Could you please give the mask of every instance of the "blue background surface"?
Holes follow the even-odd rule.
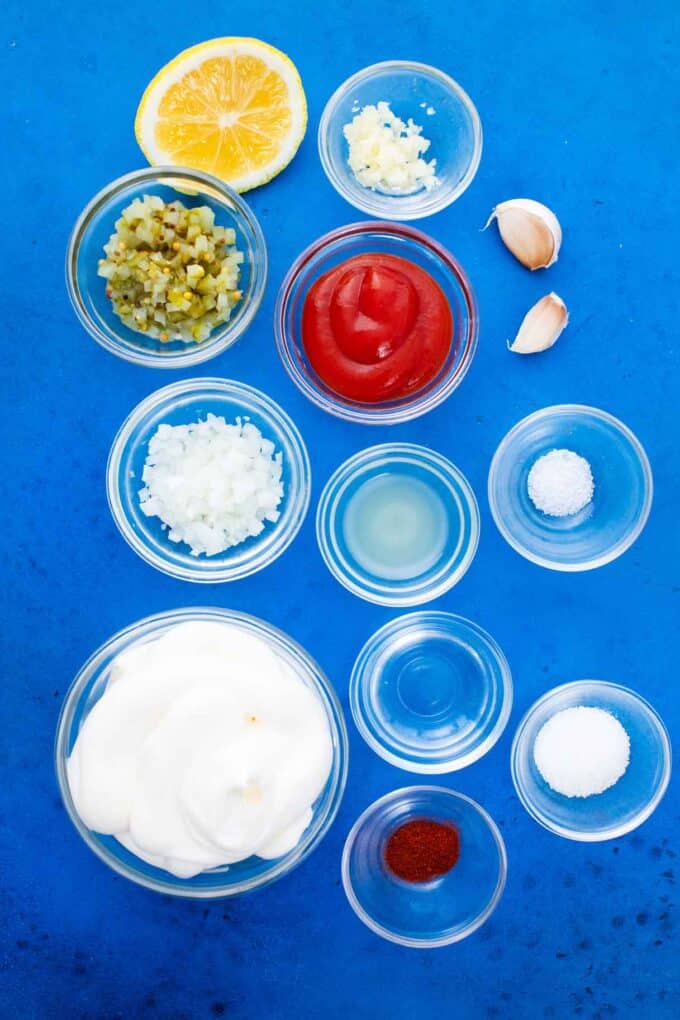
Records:
[[[589,676],[637,687],[658,708],[674,736],[679,724],[677,629],[680,598],[677,435],[678,375],[677,171],[679,150],[678,11],[676,2],[488,2],[398,6],[386,0],[350,5],[340,0],[211,4],[10,3],[4,5],[0,40],[3,114],[4,250],[2,653],[0,764],[0,1016],[31,1018],[113,1018],[405,1017],[519,1018],[677,1016],[680,1009],[676,894],[679,806],[677,781],[651,820],[624,840],[592,846],[567,843],[543,830],[524,813],[512,791],[508,762],[512,732],[529,703],[553,684]],[[82,844],[59,803],[52,767],[52,737],[63,694],[82,661],[114,631],[149,613],[190,604],[226,605],[268,618],[303,643],[328,671],[345,705],[349,670],[365,638],[394,614],[351,597],[326,571],[316,550],[311,513],[295,544],[269,569],[235,585],[200,587],[163,577],[137,558],[118,536],[105,504],[104,468],[108,447],[122,419],[142,397],[179,375],[137,368],[105,354],[79,327],[67,301],[61,266],[70,226],[91,195],[113,178],[144,163],[133,136],[133,117],[142,89],[161,65],[187,45],[224,34],[258,35],[290,53],[301,71],[309,102],[309,132],[292,166],[273,183],[247,196],[267,234],[271,279],[258,320],[234,349],[195,372],[240,378],[269,392],[298,422],[309,445],[314,475],[313,507],[328,474],[349,454],[386,438],[426,442],[450,457],[469,477],[479,497],[483,523],[480,550],[466,578],[436,605],[472,617],[498,638],[513,668],[516,687],[513,717],[502,740],[483,761],[442,781],[480,800],[501,825],[509,852],[508,889],[491,922],[459,946],[428,952],[402,949],[377,939],[352,915],[339,881],[342,842],[356,816],[377,796],[413,780],[372,755],[350,724],[351,756],[348,790],[333,829],[315,854],[284,882],[240,900],[193,904],[152,895],[113,875]],[[316,156],[315,131],[324,103],[343,78],[372,61],[397,57],[421,59],[449,71],[473,97],[484,124],[485,146],[478,177],[457,204],[421,225],[453,250],[471,276],[481,310],[481,344],[470,374],[451,400],[426,418],[392,430],[353,427],[326,416],[304,400],[286,376],[274,350],[271,321],[276,289],[295,254],[322,232],[360,217],[331,190]],[[489,515],[484,488],[495,445],[515,421],[541,406],[564,401],[591,403],[622,417],[645,443],[655,472],[656,501],[645,533],[623,559],[581,576],[547,572],[522,560],[502,541]],[[493,204],[520,194],[542,199],[557,210],[566,234],[560,262],[546,273],[529,274],[505,251],[494,231],[479,232]],[[504,347],[531,303],[554,288],[572,311],[569,328],[554,351],[534,359],[513,358]]]

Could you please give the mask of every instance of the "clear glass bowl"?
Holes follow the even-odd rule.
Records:
[[[655,810],[667,788],[671,770],[671,746],[664,724],[653,708],[634,691],[612,683],[594,680],[583,680],[562,685],[549,691],[533,704],[520,723],[513,742],[511,754],[512,777],[518,795],[524,807],[535,820],[554,833],[576,841],[593,842],[621,837],[643,823]],[[533,751],[535,740],[543,725],[557,712],[577,706],[598,707],[614,715],[627,732],[630,740],[630,761],[626,771],[616,784],[603,792],[589,797],[565,797],[549,787],[535,765]]]
[[[154,392],[140,403],[125,420],[112,444],[107,467],[107,496],[113,518],[124,539],[147,562],[162,572],[188,581],[212,583],[230,581],[247,576],[269,565],[290,545],[301,527],[309,506],[311,490],[311,468],[305,444],[296,426],[282,408],[264,393],[243,383],[217,378],[198,378],[172,384]],[[214,556],[192,556],[188,544],[171,542],[159,518],[144,516],[138,497],[149,441],[160,424],[189,424],[205,418],[208,413],[224,417],[229,424],[239,417],[247,419],[259,428],[264,437],[271,440],[282,455],[284,495],[279,508],[281,516],[276,523],[266,523],[261,534]]]
[[[582,571],[602,566],[621,555],[639,536],[648,518],[652,502],[653,484],[650,465],[641,443],[624,424],[607,412],[588,406],[568,404],[548,407],[530,415],[514,426],[501,442],[493,458],[488,478],[488,496],[492,515],[502,535],[516,551],[536,564],[560,571]],[[550,517],[536,509],[529,497],[527,483],[530,470],[540,456],[559,448],[567,448],[590,462],[595,488],[592,501],[577,514],[561,517]]]
[[[313,403],[335,416],[358,423],[387,425],[414,419],[440,405],[458,386],[468,371],[477,347],[478,317],[475,298],[464,271],[446,249],[427,235],[410,227],[393,223],[366,222],[348,225],[329,232],[311,245],[296,259],[283,280],[277,298],[274,317],[274,326],[277,348],[285,368],[295,384]],[[310,288],[320,276],[347,259],[368,253],[390,254],[409,260],[428,272],[442,288],[452,312],[454,334],[450,352],[439,373],[422,390],[406,397],[376,404],[360,403],[345,398],[331,390],[313,370],[302,345],[301,324],[303,306]]]
[[[145,618],[114,635],[87,660],[67,692],[58,722],[55,747],[55,765],[61,796],[70,818],[81,837],[94,853],[118,874],[156,892],[192,898],[218,898],[245,892],[264,886],[290,872],[316,848],[332,824],[342,798],[347,774],[348,742],[341,706],[330,683],[317,664],[305,650],[284,633],[262,620],[230,610],[215,608],[193,608],[176,610]],[[127,850],[114,837],[100,834],[87,828],[76,811],[69,789],[66,764],[82,724],[105,690],[113,661],[121,651],[133,645],[156,639],[176,625],[190,621],[226,622],[238,625],[271,645],[318,696],[326,714],[333,744],[333,757],[330,775],[323,791],[313,806],[313,818],[298,844],[286,855],[276,860],[265,860],[254,856],[244,861],[203,872],[190,879],[178,878],[145,862]]]
[[[376,753],[392,765],[411,772],[430,774],[453,772],[474,763],[491,749],[507,725],[512,703],[512,679],[508,662],[495,640],[477,624],[447,612],[422,611],[395,618],[372,635],[357,657],[351,677],[349,693],[351,710],[359,732]]]
[[[316,532],[320,552],[328,568],[342,585],[359,597],[377,604],[396,607],[414,606],[433,600],[457,584],[467,571],[476,553],[480,529],[479,512],[474,493],[466,478],[456,466],[433,450],[415,444],[402,443],[373,446],[349,458],[333,474],[324,488],[317,507]],[[390,473],[416,481],[434,493],[445,517],[445,531],[434,561],[427,561],[423,571],[412,577],[385,577],[358,560],[347,540],[346,515],[353,496],[365,483]]]
[[[357,916],[373,931],[387,940],[413,948],[434,948],[462,940],[483,925],[498,904],[504,889],[507,871],[506,851],[501,834],[491,817],[473,800],[452,790],[434,786],[415,786],[394,791],[376,801],[360,816],[347,837],[342,858],[342,879],[346,895]],[[460,853],[458,861],[450,872],[428,883],[408,883],[394,876],[385,865],[384,852],[389,837],[396,828],[415,819],[431,819],[454,825],[459,831]]]
[[[476,174],[482,151],[482,127],[476,108],[467,94],[453,79],[436,68],[410,61],[389,61],[370,66],[353,75],[336,90],[325,107],[318,130],[318,148],[324,170],[335,190],[351,204],[369,215],[392,220],[411,220],[434,214],[454,202],[468,187]],[[440,183],[429,191],[422,187],[415,193],[397,194],[369,189],[360,184],[348,164],[349,148],[342,131],[361,108],[382,101],[390,102],[393,113],[406,122],[410,118],[423,129],[423,136],[432,142],[423,159],[436,159],[436,174]]]
[[[146,367],[183,368],[203,362],[221,353],[236,342],[256,316],[264,294],[267,276],[267,255],[263,233],[253,213],[243,199],[218,179],[198,171],[179,167],[148,167],[127,174],[111,182],[88,203],[75,224],[68,245],[66,260],[66,283],[71,303],[82,325],[103,348],[124,359]],[[214,329],[209,338],[197,345],[175,340],[165,343],[128,328],[114,312],[105,294],[106,281],[97,275],[98,261],[103,255],[103,247],[115,229],[115,223],[125,206],[146,194],[157,195],[167,202],[178,200],[188,207],[206,205],[213,210],[218,225],[236,229],[236,246],[245,254],[239,285],[244,294],[228,322]]]

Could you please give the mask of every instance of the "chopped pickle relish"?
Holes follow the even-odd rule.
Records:
[[[235,246],[235,230],[215,225],[213,211],[207,206],[186,208],[178,199],[167,205],[159,196],[145,195],[141,200],[137,198],[124,210],[115,225],[116,231],[104,246],[105,258],[99,259],[98,274],[107,281],[106,293],[115,312],[128,327],[164,342],[180,339],[189,342],[204,342],[215,327],[229,320],[232,310],[243,296],[238,286],[243,255]]]

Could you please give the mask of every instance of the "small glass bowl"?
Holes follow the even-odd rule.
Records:
[[[387,940],[413,948],[434,948],[462,940],[483,925],[498,904],[504,889],[507,871],[506,851],[501,834],[491,817],[472,799],[449,789],[433,786],[415,786],[394,791],[371,804],[359,818],[348,835],[342,857],[342,880],[349,903],[359,918],[373,931]],[[386,844],[392,832],[405,823],[418,819],[427,819],[452,824],[459,830],[460,857],[451,871],[427,883],[406,882],[389,872],[384,860]]]
[[[652,472],[646,453],[638,440],[624,424],[607,412],[588,406],[568,404],[549,407],[529,415],[514,426],[501,442],[493,458],[488,478],[488,496],[492,515],[503,537],[521,555],[539,565],[560,571],[582,571],[602,566],[620,556],[639,536],[649,516],[653,492]],[[536,460],[553,449],[567,448],[590,462],[595,487],[592,501],[577,514],[551,518],[535,508],[528,494],[528,475]]]
[[[156,391],[142,401],[125,420],[112,444],[107,467],[107,496],[113,518],[124,539],[147,562],[164,573],[189,581],[210,583],[231,581],[248,576],[268,566],[290,545],[301,527],[309,506],[311,490],[311,468],[305,444],[297,428],[283,409],[264,393],[243,383],[215,378],[198,378],[175,383]],[[150,439],[160,424],[189,424],[205,418],[208,413],[224,417],[229,424],[239,417],[251,421],[282,455],[284,495],[279,508],[281,516],[275,524],[267,522],[261,534],[214,556],[192,556],[188,544],[172,542],[158,517],[146,517],[142,511],[138,495],[143,486],[142,475]]]
[[[311,401],[329,413],[346,420],[367,424],[387,425],[414,419],[440,405],[459,385],[469,369],[477,347],[478,316],[475,298],[465,273],[450,253],[436,241],[414,228],[394,223],[367,222],[353,224],[336,229],[323,236],[303,251],[290,268],[279,289],[274,316],[274,327],[277,349],[286,370],[295,384]],[[301,325],[303,306],[309,290],[320,276],[347,259],[369,253],[391,254],[409,260],[429,273],[443,290],[452,312],[454,333],[450,352],[439,373],[422,390],[399,399],[371,404],[352,401],[331,390],[313,370],[302,344]]]
[[[328,679],[308,653],[287,635],[262,620],[235,611],[217,608],[179,609],[145,618],[114,635],[89,658],[77,675],[65,697],[58,723],[55,746],[55,764],[59,789],[69,817],[83,840],[96,855],[118,874],[148,889],[170,895],[206,899],[230,896],[262,887],[290,872],[316,848],[330,827],[340,805],[347,777],[348,749],[347,734],[340,703]],[[333,746],[331,771],[325,787],[313,807],[313,817],[301,840],[287,855],[275,860],[265,860],[254,856],[246,860],[206,871],[190,879],[179,878],[142,860],[130,852],[114,837],[95,832],[86,827],[77,812],[71,796],[66,769],[67,761],[84,721],[105,690],[113,661],[121,651],[134,645],[156,639],[178,624],[195,621],[226,622],[240,627],[270,644],[318,696],[327,718]]]
[[[90,201],[77,220],[69,241],[66,259],[66,281],[70,300],[81,324],[100,345],[113,354],[139,365],[161,368],[183,368],[201,363],[221,353],[236,342],[255,317],[264,295],[267,275],[267,256],[264,236],[257,220],[244,200],[218,179],[199,171],[178,167],[148,167],[127,174],[111,182]],[[158,195],[166,202],[178,200],[188,207],[206,205],[214,211],[217,225],[235,228],[236,245],[244,254],[239,286],[244,294],[228,322],[216,327],[205,342],[191,344],[181,340],[173,340],[166,343],[128,328],[115,313],[105,294],[106,281],[97,275],[98,261],[104,255],[103,247],[115,229],[115,223],[123,210],[136,198],[141,198],[146,194]]]
[[[319,500],[316,517],[316,535],[321,554],[329,570],[343,586],[356,595],[372,603],[395,607],[413,606],[434,600],[457,584],[469,568],[477,550],[480,528],[479,511],[474,493],[468,481],[457,467],[435,451],[415,444],[395,443],[370,447],[349,458],[334,473],[326,484]],[[436,559],[415,577],[400,578],[382,576],[359,562],[350,549],[345,532],[345,515],[353,496],[366,482],[394,472],[425,485],[436,494],[446,516],[446,533]]]
[[[653,812],[662,798],[668,785],[671,769],[671,746],[664,724],[653,708],[634,691],[612,683],[594,680],[584,680],[569,683],[550,690],[534,703],[519,724],[511,749],[511,766],[514,785],[521,802],[530,815],[543,826],[560,836],[577,841],[596,842],[620,837],[642,824]],[[559,711],[578,706],[597,707],[609,712],[622,724],[630,739],[630,760],[627,770],[615,785],[601,793],[586,797],[567,797],[554,791],[543,779],[534,761],[533,750],[536,737],[545,723]]]
[[[392,220],[411,220],[434,214],[454,202],[468,187],[476,174],[482,151],[482,127],[476,108],[467,94],[454,80],[440,70],[424,64],[407,61],[387,61],[367,67],[347,79],[334,93],[325,107],[318,129],[318,150],[324,170],[335,190],[351,204],[369,215]],[[389,102],[393,113],[406,122],[410,118],[423,129],[423,136],[432,142],[423,159],[436,159],[436,175],[440,183],[429,191],[422,187],[416,192],[398,194],[370,189],[360,184],[348,164],[349,149],[342,130],[365,105],[375,105],[383,100]]]
[[[512,679],[508,662],[494,639],[477,624],[447,612],[422,611],[395,618],[375,632],[358,655],[350,680],[350,704],[356,727],[372,749],[390,764],[411,772],[429,774],[453,772],[474,763],[491,749],[507,725],[512,703]]]

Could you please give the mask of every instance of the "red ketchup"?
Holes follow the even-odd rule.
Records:
[[[404,258],[380,253],[369,253],[351,258],[325,273],[311,287],[304,303],[302,317],[302,342],[312,368],[329,388],[346,398],[363,403],[376,403],[401,398],[423,389],[439,372],[451,348],[453,333],[452,313],[442,289],[426,271]]]

